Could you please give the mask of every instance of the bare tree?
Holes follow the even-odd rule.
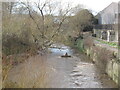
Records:
[[[2,4],[2,8],[3,12],[2,10],[4,16],[6,13],[7,15],[12,14],[14,6],[15,7],[17,3],[18,2],[3,2]]]
[[[58,4],[57,6],[58,8],[59,3],[57,2],[53,2],[49,1],[46,0],[44,3],[39,1],[40,2],[31,3],[33,4],[32,6],[29,2],[25,3],[22,2],[23,5],[25,5],[28,11],[30,17],[34,22],[36,24],[37,28],[38,31],[37,31],[40,35],[39,39],[38,37],[37,39],[35,35],[33,35],[33,36],[35,40],[38,44],[41,43],[39,46],[43,46],[41,47],[44,48],[48,47],[53,44],[54,41],[53,41],[56,36],[58,36],[61,31],[61,27],[63,23],[66,19],[67,16],[72,9],[69,5],[68,3],[68,9],[67,7],[64,11],[64,9],[59,7],[59,8],[60,9],[56,8],[56,3]],[[55,23],[55,18],[58,21],[56,22]],[[55,12],[57,12],[56,14],[55,16]]]

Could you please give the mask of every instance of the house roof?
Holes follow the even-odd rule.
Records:
[[[118,3],[114,2],[113,2],[105,8],[101,11],[100,10],[99,14],[105,13],[104,12],[110,8],[110,9],[113,8],[117,8],[118,9]],[[117,10],[117,11],[118,11],[119,10]]]

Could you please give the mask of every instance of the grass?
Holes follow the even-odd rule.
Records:
[[[118,49],[120,49],[120,46],[118,46]]]
[[[30,50],[28,53],[20,54],[11,55],[7,56],[6,55],[2,55],[2,84],[3,88],[6,86],[10,87],[14,87],[12,86],[17,87],[19,87],[15,85],[17,84],[12,82],[7,82],[6,84],[7,77],[8,79],[8,74],[12,68],[13,68],[19,64],[22,63],[24,63],[29,57],[34,56],[33,51],[31,54]]]
[[[50,68],[47,68],[46,65],[47,65],[45,61],[46,61],[46,59],[43,55],[43,57],[38,55],[39,56],[33,57],[28,58],[27,62],[25,62],[22,64],[18,66],[19,67],[14,67],[11,69],[12,73],[9,73],[9,75],[8,74],[8,72],[7,73],[3,75],[7,75],[5,79],[3,85],[4,88],[45,88],[49,87],[49,82],[46,77],[47,77],[47,73],[52,71],[48,69]],[[20,70],[19,66],[22,68]],[[20,77],[18,78],[13,78],[15,77]],[[10,78],[7,78],[8,76]],[[8,70],[7,68],[7,72]]]
[[[101,40],[96,40],[104,44],[106,44],[113,47],[118,47],[118,44],[115,42],[109,42]]]

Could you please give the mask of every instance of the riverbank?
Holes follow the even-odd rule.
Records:
[[[75,44],[75,47],[79,49],[79,50],[83,52],[102,70],[107,74],[108,74],[109,77],[117,84],[119,84],[119,69],[120,63],[118,61],[118,51],[111,50],[111,48],[109,49],[99,44],[97,44],[95,43],[93,38],[91,37],[87,37],[89,38],[82,39],[78,39]]]
[[[36,52],[31,51],[33,52],[28,52],[20,54],[16,54],[5,56],[7,55],[3,55],[2,58],[2,86],[3,88],[7,86],[11,86],[11,84],[13,85],[16,83],[9,83],[8,85],[8,82],[6,86],[6,81],[9,75],[8,75],[11,70],[12,69],[28,61],[29,58],[37,55]]]
[[[96,66],[85,54],[81,53],[74,49],[69,48],[71,47],[61,45],[63,46],[60,48],[50,48],[50,53],[44,56],[39,55],[39,54],[35,56],[29,57],[25,62],[15,66],[15,67],[11,69],[8,75],[8,77],[6,81],[6,88],[117,88],[116,84],[105,74],[101,71]],[[71,55],[71,57],[66,58],[62,58],[61,55],[65,54],[67,51],[68,55]]]

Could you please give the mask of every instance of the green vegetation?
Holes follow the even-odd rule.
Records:
[[[118,49],[120,49],[120,46],[118,46]]]
[[[84,52],[84,48],[83,41],[82,39],[78,39],[76,42],[75,48],[76,47],[80,50],[78,51]]]
[[[114,42],[109,42],[101,40],[96,40],[104,44],[106,44],[113,47],[118,47],[118,44]]]
[[[77,39],[75,42],[71,37],[71,39],[68,45],[74,48],[77,48],[80,52],[84,52],[84,44],[83,39]]]

